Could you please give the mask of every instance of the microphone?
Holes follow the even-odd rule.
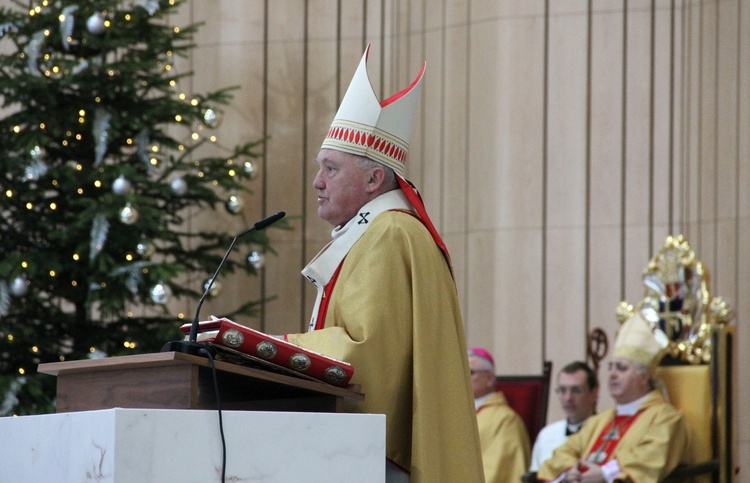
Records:
[[[197,342],[197,335],[199,324],[199,315],[203,303],[209,293],[212,286],[238,239],[243,236],[253,231],[261,230],[275,223],[285,217],[286,213],[282,211],[256,222],[251,228],[250,228],[236,235],[233,239],[229,247],[217,268],[213,276],[206,285],[205,290],[198,303],[187,341],[177,341],[167,342],[160,351],[165,352],[181,352],[196,355],[202,350],[206,349],[205,344]]]

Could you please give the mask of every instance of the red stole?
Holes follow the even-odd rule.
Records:
[[[427,213],[421,196],[416,188],[411,182],[400,176],[396,176],[399,185],[401,189],[418,214],[421,221],[428,230],[436,243],[443,253],[448,263],[451,273],[453,273],[453,268],[449,253],[446,246],[430,219]]]
[[[596,448],[588,455],[587,460],[598,465],[602,465],[611,459],[615,449],[635,420],[641,413],[639,410],[635,415],[618,415],[608,424],[600,434],[592,448]]]
[[[339,275],[341,268],[343,265],[343,260],[342,260],[328,283],[324,288],[323,296],[319,306],[318,314],[314,330],[319,330],[324,327],[325,319],[331,295],[335,284]]]

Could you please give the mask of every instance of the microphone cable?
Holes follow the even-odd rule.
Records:
[[[219,422],[219,428],[222,446],[222,461],[221,482],[225,483],[226,461],[227,455],[223,424],[222,412],[220,398],[220,394],[214,358],[212,352],[204,348],[200,348],[198,351],[199,354],[202,353],[206,355],[209,359],[212,372]]]

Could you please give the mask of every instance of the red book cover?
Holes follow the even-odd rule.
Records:
[[[249,356],[253,359],[279,366],[296,375],[321,381],[337,386],[345,387],[349,382],[354,372],[353,366],[349,363],[331,358],[234,322],[224,318],[209,321],[199,322],[197,340],[210,343],[217,348]],[[186,335],[190,333],[191,324],[184,324],[179,328]]]

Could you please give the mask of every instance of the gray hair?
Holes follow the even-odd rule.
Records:
[[[371,170],[375,168],[383,168],[385,173],[383,184],[383,186],[389,190],[394,189],[398,186],[395,171],[391,168],[383,164],[361,155],[352,155],[354,158],[354,162],[360,169],[367,170]]]
[[[631,360],[631,362],[639,375],[645,373],[649,375],[648,384],[650,390],[654,390],[656,387],[656,383],[653,376],[647,367],[641,363],[637,361]]]

